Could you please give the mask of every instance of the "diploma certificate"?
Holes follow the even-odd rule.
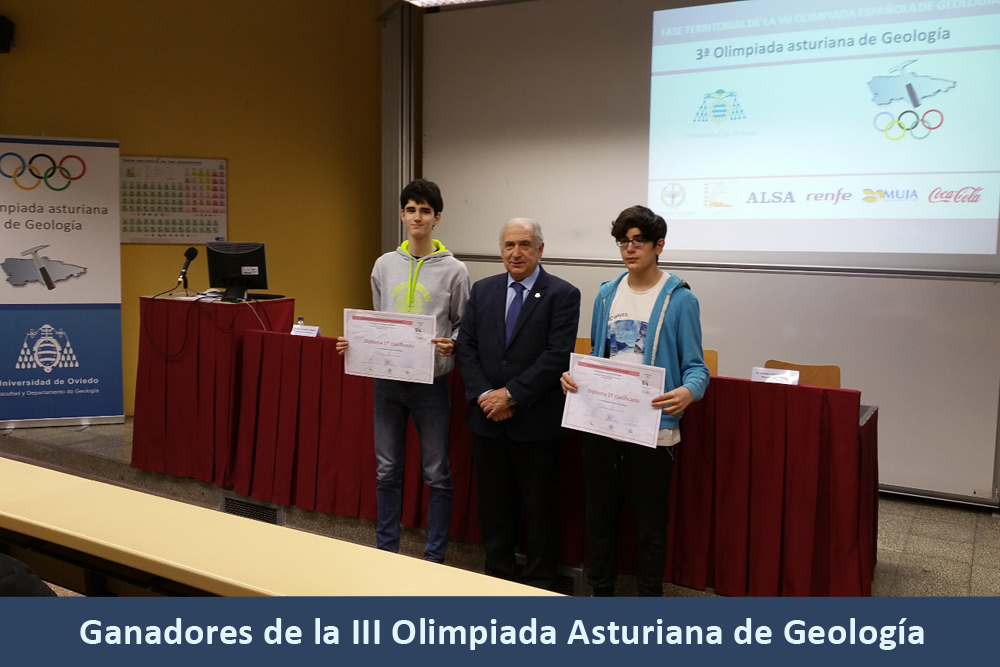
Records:
[[[345,356],[345,374],[418,383],[433,384],[434,378],[435,345],[431,341],[435,334],[435,318],[431,316],[348,309],[344,310],[344,336],[349,343]]]
[[[562,423],[563,427],[596,434],[649,447],[656,447],[660,424],[661,411],[651,405],[652,398],[664,392],[665,372],[662,368],[575,354],[571,355],[569,372],[578,387],[578,391],[567,393]]]

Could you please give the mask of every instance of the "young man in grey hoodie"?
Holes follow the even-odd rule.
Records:
[[[384,254],[375,263],[371,277],[374,309],[378,311],[430,315],[436,318],[435,382],[431,385],[379,379],[374,379],[374,435],[377,464],[377,548],[394,552],[399,550],[403,471],[408,417],[412,416],[420,438],[423,480],[431,488],[424,559],[436,562],[444,562],[452,505],[452,484],[448,457],[451,408],[446,380],[447,373],[454,368],[454,346],[470,289],[468,270],[440,241],[433,239],[433,231],[440,220],[443,202],[438,186],[431,181],[417,179],[406,186],[400,194],[401,218],[408,237],[395,251]],[[341,336],[336,347],[342,355],[347,349],[348,341]]]

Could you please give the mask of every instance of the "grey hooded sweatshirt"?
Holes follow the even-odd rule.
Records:
[[[407,251],[408,241],[404,241],[395,251],[384,254],[376,261],[372,271],[371,280],[374,309],[385,312],[408,313],[434,316],[436,320],[435,337],[449,337],[457,340],[462,316],[470,293],[470,280],[464,263],[456,259],[439,240],[433,240],[433,253],[421,258],[415,258]],[[435,355],[435,377],[443,375],[453,370],[455,356],[444,357]]]

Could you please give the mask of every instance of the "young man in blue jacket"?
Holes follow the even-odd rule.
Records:
[[[592,355],[665,368],[664,391],[652,399],[652,406],[662,411],[657,447],[648,447],[584,433],[582,446],[590,561],[590,580],[595,596],[613,596],[618,572],[617,558],[619,527],[622,503],[627,500],[633,509],[637,536],[637,587],[640,596],[661,596],[666,559],[669,488],[673,463],[673,447],[680,442],[679,422],[687,406],[703,397],[709,381],[709,372],[704,362],[698,300],[681,278],[660,269],[657,263],[664,246],[667,229],[665,220],[644,206],[633,206],[623,211],[612,225],[611,233],[619,247],[627,271],[614,280],[602,284],[594,305],[591,331]],[[568,372],[561,377],[562,390],[575,393],[577,386]]]

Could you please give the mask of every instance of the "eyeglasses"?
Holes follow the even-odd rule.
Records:
[[[616,240],[618,247],[622,249],[626,249],[631,242],[633,248],[640,249],[647,243],[646,239],[639,237],[635,237],[637,238],[629,239],[625,238]]]

